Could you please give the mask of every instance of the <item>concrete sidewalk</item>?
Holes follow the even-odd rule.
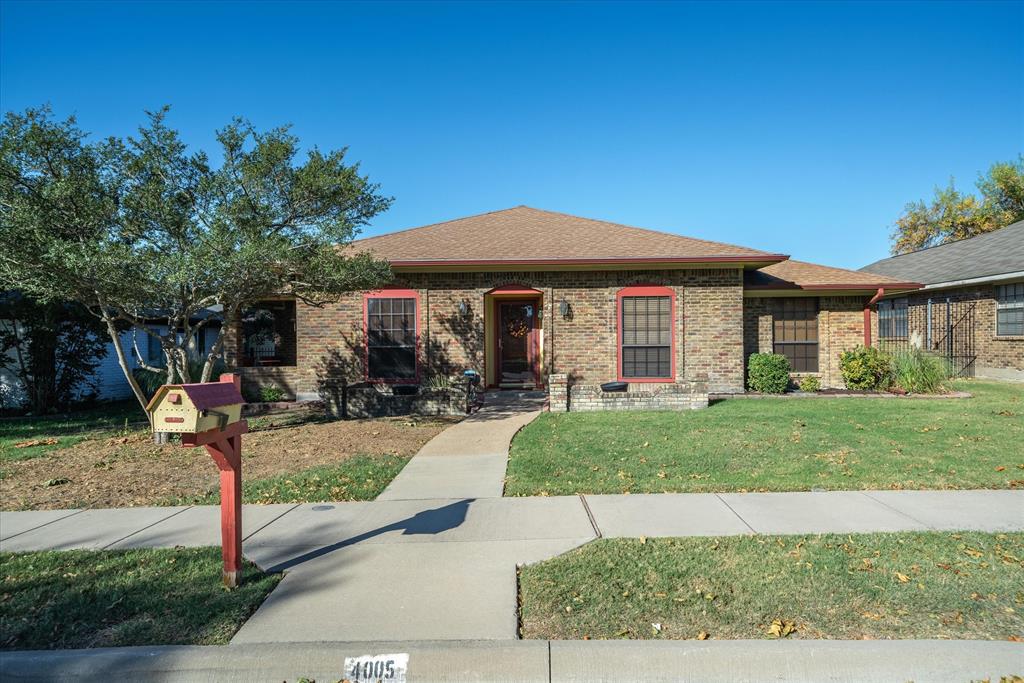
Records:
[[[486,396],[486,405],[479,411],[440,433],[425,445],[381,494],[377,500],[502,497],[505,473],[511,440],[520,429],[538,416],[544,405],[544,398],[514,394],[490,393]]]
[[[858,491],[722,494],[654,494],[419,500],[242,506],[246,553],[265,567],[275,567],[288,560],[289,550],[390,543],[429,543],[515,541],[609,537],[709,536],[753,533],[780,534],[934,530],[1024,531],[1024,490],[969,490],[965,491]],[[219,545],[219,508],[212,506],[125,508],[74,511],[0,512],[0,550],[21,551],[53,549],[196,546]]]
[[[154,680],[178,682],[294,682],[300,677],[331,682],[343,678],[344,658],[376,654],[409,653],[408,682],[413,683],[498,682],[546,683],[643,681],[710,683],[781,681],[788,683],[819,683],[823,681],[874,683],[913,681],[917,683],[962,683],[973,680],[996,680],[1024,671],[1024,646],[1015,643],[983,641],[783,641],[643,641],[385,642],[228,645],[223,647],[148,647],[61,651],[0,653],[0,668],[6,681],[67,681]]]
[[[841,533],[941,529],[996,531],[1024,530],[1024,490],[731,494],[672,494],[413,500],[243,507],[244,554],[266,569],[287,572],[283,581],[235,636],[234,643],[388,640],[516,639],[516,566],[548,559],[600,537],[675,536],[749,534]],[[67,512],[0,512],[1,550],[10,551],[53,549],[206,546],[219,544],[218,507],[137,508]]]

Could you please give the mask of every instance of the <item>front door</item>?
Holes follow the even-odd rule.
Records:
[[[498,302],[499,333],[497,337],[498,345],[498,373],[500,386],[537,386],[537,367],[536,330],[537,308],[535,302]]]

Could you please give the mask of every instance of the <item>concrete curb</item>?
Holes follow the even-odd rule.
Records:
[[[785,641],[440,641],[281,644],[275,643],[221,646],[173,646],[0,653],[0,667],[5,681],[89,681],[132,680],[188,682],[223,681],[296,681],[302,676],[320,681],[341,680],[345,657],[376,654],[409,653],[409,682],[556,682],[689,681],[705,683],[734,683],[772,680],[802,683],[833,681],[874,683],[912,680],[921,683],[991,679],[1024,673],[1024,645],[993,641]]]

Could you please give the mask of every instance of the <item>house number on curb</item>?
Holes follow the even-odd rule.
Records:
[[[380,682],[395,683],[406,683],[409,653],[400,653],[398,654],[372,655],[365,655],[357,657],[346,657],[344,661],[344,680],[350,683],[376,683]]]

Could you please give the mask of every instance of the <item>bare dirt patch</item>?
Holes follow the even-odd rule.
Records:
[[[35,459],[3,463],[0,483],[0,506],[4,509],[55,509],[85,507],[123,507],[160,504],[172,499],[198,496],[217,488],[219,473],[204,448],[186,449],[177,444],[155,445],[149,432],[134,432],[125,436],[92,438]],[[407,417],[313,423],[254,432],[243,438],[243,477],[251,480],[298,472],[314,466],[335,464],[355,455],[412,455],[430,439],[454,421],[447,419],[424,419]]]

